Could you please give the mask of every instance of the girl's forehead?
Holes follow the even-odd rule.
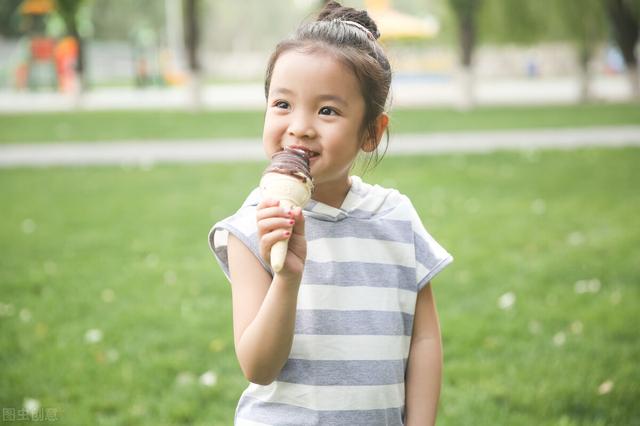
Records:
[[[328,52],[320,50],[315,50],[312,52],[308,52],[296,50],[290,50],[282,53],[276,61],[274,69],[277,70],[278,68],[290,70],[295,67],[297,72],[311,72],[315,71],[319,73],[344,72],[350,71],[343,62],[333,55]]]
[[[345,64],[336,57],[327,52],[317,51],[310,53],[292,50],[283,53],[277,60],[274,67],[271,83],[271,88],[286,86],[303,86],[307,89],[332,89],[341,93],[346,96],[360,95],[358,81],[353,71]]]

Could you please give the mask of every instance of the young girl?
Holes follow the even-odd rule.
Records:
[[[377,27],[367,14],[330,1],[315,22],[301,26],[293,38],[280,42],[268,63],[265,88],[267,103],[262,144],[268,157],[286,147],[297,147],[308,152],[315,189],[311,201],[302,209],[284,210],[275,199],[263,199],[258,189],[253,191],[236,214],[214,225],[209,237],[211,247],[232,285],[234,340],[240,368],[251,383],[241,397],[236,412],[235,425],[434,425],[441,383],[442,354],[439,325],[430,282],[454,258],[427,233],[409,199],[395,190],[370,185],[348,174],[360,150],[374,156],[390,119],[384,111],[391,80],[391,68],[379,43]],[[290,239],[283,269],[274,275],[270,266],[270,249],[276,241]]]

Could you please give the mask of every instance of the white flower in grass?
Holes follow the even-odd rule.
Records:
[[[101,330],[97,329],[91,329],[86,332],[84,337],[86,343],[91,343],[89,344],[97,343],[101,341],[103,337],[103,334]]]
[[[106,303],[110,303],[114,301],[115,299],[115,294],[113,290],[109,288],[105,288],[101,293],[101,296],[102,300]]]
[[[560,346],[564,345],[566,342],[566,335],[563,331],[556,333],[553,337],[553,341],[554,345],[559,347]]]
[[[598,387],[598,394],[600,395],[604,395],[609,393],[613,390],[614,384],[613,380],[608,380],[604,382]]]
[[[531,163],[536,163],[540,161],[540,155],[538,151],[534,149],[525,149],[521,151],[522,158],[527,161]]]
[[[189,372],[182,372],[177,375],[176,379],[176,383],[180,386],[186,386],[191,384],[195,381],[195,377],[193,373]]]
[[[39,400],[32,398],[25,398],[23,402],[23,407],[26,412],[30,415],[33,416],[39,412],[41,404]]]
[[[32,315],[30,311],[28,309],[24,308],[22,310],[21,308],[19,315],[21,320],[26,323],[31,321],[32,317]]]
[[[159,262],[159,260],[158,256],[152,253],[151,253],[146,256],[144,263],[145,261],[146,266],[150,268],[154,268],[158,266]]]
[[[614,291],[613,291],[610,297],[611,304],[616,305],[620,303],[622,298],[622,296],[620,290],[616,290]]]
[[[32,219],[28,218],[27,218],[25,219],[24,219],[21,225],[22,231],[26,234],[30,234],[34,232],[36,228],[36,224]]]
[[[577,320],[573,322],[572,323],[570,327],[572,333],[577,335],[582,333],[583,329],[583,324],[581,321]]]
[[[116,362],[119,358],[119,352],[115,349],[112,348],[112,349],[107,350],[106,354],[106,358],[108,362],[112,363]]]
[[[164,280],[167,285],[172,285],[176,283],[177,279],[176,273],[172,270],[167,270],[164,274]]]
[[[12,304],[8,304],[0,303],[0,317],[9,317],[13,315],[15,311],[15,310]]]
[[[572,246],[578,246],[584,244],[585,240],[584,234],[578,231],[573,231],[575,232],[570,233],[567,238],[567,243]]]
[[[210,371],[206,372],[200,376],[199,380],[201,384],[205,386],[210,387],[214,386],[217,382],[217,376],[214,372]]]
[[[601,287],[601,283],[599,279],[595,278],[590,280],[589,280],[587,284],[588,291],[592,293],[596,293],[600,291]]]
[[[508,292],[504,294],[498,299],[498,305],[501,309],[506,310],[511,309],[515,303],[516,299],[516,295],[512,292]]]
[[[532,202],[531,206],[531,210],[534,214],[541,215],[545,213],[546,211],[546,204],[544,200],[542,199],[536,199]]]
[[[540,322],[536,320],[531,320],[528,325],[529,332],[532,334],[538,334],[541,332],[542,328]]]
[[[600,291],[601,287],[601,282],[597,277],[592,279],[584,280],[580,280],[576,281],[574,285],[574,289],[575,293],[579,294],[590,293],[596,293]]]

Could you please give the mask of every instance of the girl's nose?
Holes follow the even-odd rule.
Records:
[[[305,138],[310,139],[315,138],[317,134],[312,122],[312,120],[302,116],[293,117],[288,128],[288,133],[289,135],[300,139]]]

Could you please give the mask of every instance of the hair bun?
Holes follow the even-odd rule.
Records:
[[[336,20],[351,21],[359,23],[371,32],[375,39],[379,39],[380,35],[376,24],[366,11],[343,6],[339,3],[335,1],[328,1],[320,12],[317,18],[317,21],[327,21]]]

